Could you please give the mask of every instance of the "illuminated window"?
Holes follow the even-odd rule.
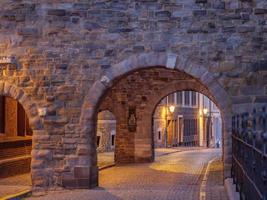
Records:
[[[4,97],[2,96],[0,96],[0,135],[2,132],[2,134],[6,131],[4,130],[5,124],[5,110]]]
[[[6,137],[27,136],[32,136],[32,130],[29,125],[29,120],[24,109],[20,103],[14,99],[9,97],[1,96],[0,97],[0,133],[5,135]]]

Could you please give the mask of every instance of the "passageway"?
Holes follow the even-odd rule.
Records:
[[[184,149],[179,152],[169,152],[156,157],[156,159],[154,163],[124,165],[114,167],[100,171],[100,187],[90,190],[78,190],[66,192],[53,192],[46,196],[37,199],[79,199],[99,199],[103,200],[112,199],[116,200],[121,199],[162,199],[178,199],[195,200],[200,199],[200,191],[205,194],[207,200],[223,200],[227,199],[224,192],[223,181],[221,155],[220,149]],[[209,178],[203,188],[203,180],[205,172]],[[209,166],[207,171],[207,166],[210,160],[213,160]]]

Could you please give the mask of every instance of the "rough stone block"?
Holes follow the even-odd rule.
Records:
[[[66,10],[62,9],[49,9],[47,12],[48,15],[61,16],[65,16],[66,14]]]
[[[90,169],[89,167],[77,166],[75,167],[74,168],[74,177],[80,179],[86,179],[84,178],[88,179],[90,175]]]

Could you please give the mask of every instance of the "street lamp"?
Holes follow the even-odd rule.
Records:
[[[165,112],[166,110],[165,115],[165,121],[166,119],[165,123],[166,121],[165,125],[166,123],[165,132],[165,146],[167,149],[168,143],[168,124],[169,126],[168,119],[168,111],[172,114],[173,114],[175,110],[175,106],[173,105],[168,106],[166,103]]]
[[[206,108],[203,109],[203,114],[206,116],[208,112],[208,109]]]
[[[209,147],[210,141],[209,142],[210,137],[209,139],[210,135],[210,130],[211,116],[211,112],[206,108],[204,108],[202,112],[203,114],[203,120],[204,128],[206,135],[206,146]],[[207,122],[206,120],[207,118]]]
[[[175,106],[171,105],[170,107],[169,105],[169,111],[172,113],[174,113],[175,109]]]

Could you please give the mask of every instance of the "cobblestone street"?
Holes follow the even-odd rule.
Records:
[[[221,155],[219,149],[202,149],[179,152],[175,152],[158,157],[157,157],[155,162],[150,164],[141,164],[118,166],[107,169],[100,172],[100,183],[98,188],[91,190],[73,190],[50,192],[48,195],[39,197],[32,197],[33,200],[38,199],[44,200],[53,199],[65,200],[66,199],[77,199],[81,200],[86,199],[97,199],[101,200],[106,199],[114,200],[129,199],[152,199],[189,200],[204,199],[200,197],[200,186],[202,186],[202,180],[205,173],[208,175],[206,187],[204,187],[205,199],[210,200],[226,200],[223,184],[222,171],[222,164],[219,159]],[[210,164],[209,171],[206,173],[208,162],[215,159],[215,161]]]

